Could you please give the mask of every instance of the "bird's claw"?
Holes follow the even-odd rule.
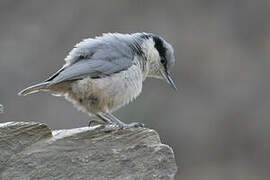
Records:
[[[97,125],[103,125],[103,126],[107,124],[103,122],[98,120],[90,120],[88,124],[89,128],[90,127]]]
[[[119,127],[122,129],[131,128],[135,128],[144,127],[144,124],[139,122],[132,122],[134,123],[120,125]]]
[[[112,123],[108,124],[102,123],[100,127],[98,128],[105,132],[109,132],[117,130],[132,128],[137,128],[144,127],[144,124],[142,123],[136,122],[132,122],[134,123],[126,124],[116,124]]]

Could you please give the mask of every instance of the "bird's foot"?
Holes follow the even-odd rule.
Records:
[[[101,130],[105,132],[109,132],[123,129],[134,128],[144,127],[144,124],[142,123],[136,122],[132,122],[134,123],[127,124],[123,123],[119,124],[114,123],[106,124],[103,123],[99,128]]]
[[[135,128],[144,127],[144,124],[139,122],[133,122],[129,124],[128,124],[123,123],[117,124],[120,129]]]
[[[115,130],[120,129],[134,128],[134,127],[138,128],[139,127],[144,127],[144,124],[143,123],[135,122],[128,124],[124,123],[118,119],[110,113],[101,113],[97,114],[97,116],[98,117],[106,123],[104,127],[103,125],[103,129]]]
[[[117,125],[113,124],[106,124],[104,125],[100,125],[99,128],[101,131],[106,132],[110,132],[114,131],[119,130],[119,127]]]
[[[88,124],[89,127],[92,127],[98,125],[102,125],[103,126],[107,124],[108,123],[106,123],[102,121],[97,120],[93,119],[95,120],[90,120]]]

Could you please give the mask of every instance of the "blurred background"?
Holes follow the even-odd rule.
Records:
[[[270,85],[269,81],[270,73],[270,0],[185,0],[165,1],[161,0],[143,1],[126,0],[110,1],[101,0],[97,1],[73,1],[61,0],[55,1],[17,0],[0,0],[0,103],[5,106],[5,113],[0,115],[0,122],[13,121],[37,121],[47,123],[52,129],[74,128],[88,125],[89,117],[73,108],[64,98],[56,98],[45,93],[24,97],[16,96],[19,90],[43,80],[60,68],[64,62],[65,57],[75,44],[82,39],[99,35],[105,32],[119,32],[123,33],[142,32],[150,32],[160,35],[175,47],[176,66],[171,70],[179,90],[175,93],[165,82],[154,79],[149,79],[145,82],[143,92],[137,100],[116,113],[119,118],[126,122],[138,121],[145,123],[147,127],[157,130],[163,142],[173,147],[177,161],[179,171],[176,179],[187,180],[199,179],[212,180],[233,179],[258,180],[270,178],[270,118]]]

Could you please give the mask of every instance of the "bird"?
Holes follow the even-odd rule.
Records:
[[[161,37],[152,33],[131,33],[127,34],[117,33],[105,33],[94,38],[87,38],[78,43],[69,53],[65,59],[65,64],[58,71],[48,78],[40,83],[29,87],[19,92],[18,95],[24,96],[39,92],[48,92],[56,96],[64,96],[68,101],[72,102],[77,109],[83,112],[88,113],[90,117],[96,117],[99,122],[121,128],[142,127],[145,125],[137,121],[128,124],[121,121],[116,117],[112,113],[131,102],[139,96],[142,91],[143,83],[148,77],[163,79],[167,81],[173,89],[177,89],[169,70],[174,66],[175,62],[174,50],[171,44],[170,44]]]

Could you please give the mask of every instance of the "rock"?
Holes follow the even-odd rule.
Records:
[[[51,131],[45,124],[30,122],[9,122],[0,124],[0,179],[6,180],[15,179],[72,179],[80,179],[101,180],[106,179],[121,180],[150,179],[174,179],[177,169],[173,152],[169,146],[161,143],[158,134],[153,130],[145,128],[133,128],[108,132],[102,131],[99,126],[93,127],[88,127],[66,130],[59,130]]]

